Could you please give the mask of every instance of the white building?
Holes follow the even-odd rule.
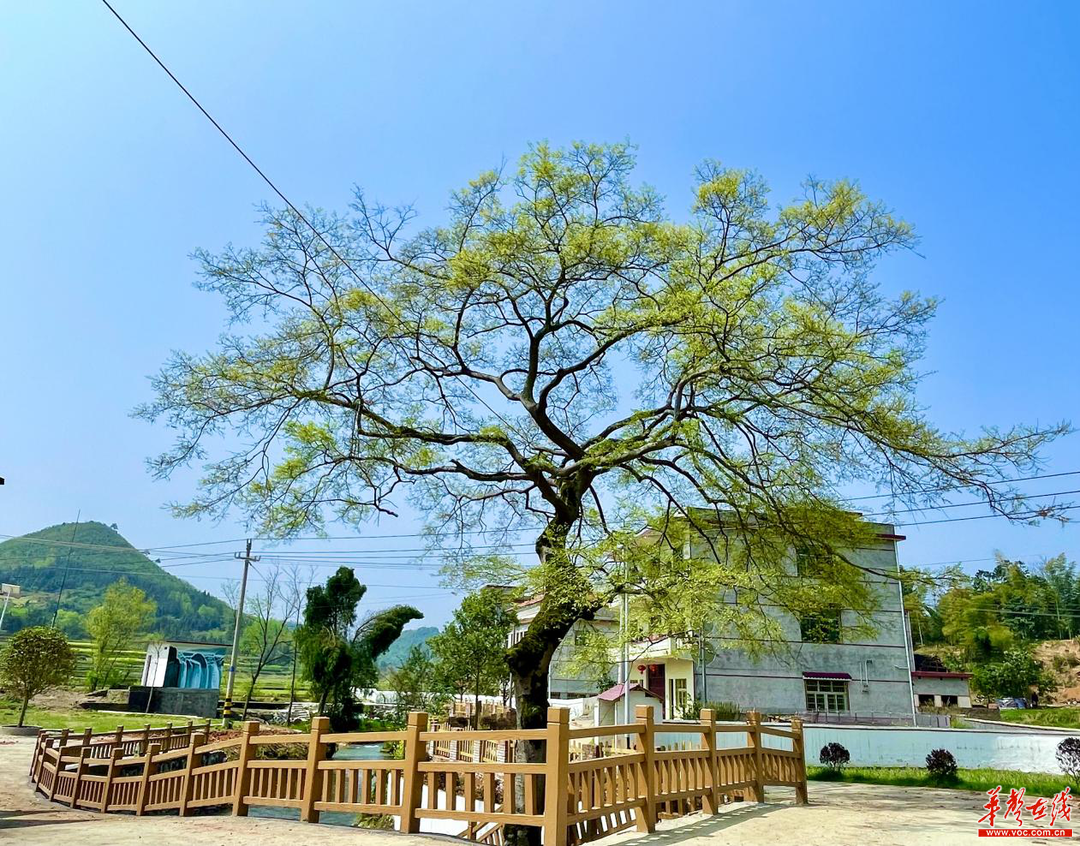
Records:
[[[903,539],[890,524],[874,523],[876,543],[847,553],[870,572],[863,575],[877,595],[878,607],[868,620],[841,608],[827,619],[801,620],[778,608],[765,608],[783,633],[783,640],[762,657],[752,658],[740,648],[724,648],[723,637],[713,638],[716,647],[706,650],[700,639],[680,640],[666,636],[630,646],[628,681],[660,698],[665,719],[678,718],[693,711],[694,703],[723,702],[773,715],[822,714],[833,720],[863,717],[912,717],[916,682],[924,686],[930,679],[913,679],[911,644],[898,579],[897,543]],[[613,639],[618,629],[618,608],[601,611],[592,622],[579,621],[556,652],[548,675],[551,699],[575,699],[599,694],[607,685],[598,671],[583,671],[573,657],[575,642],[583,638],[587,626],[609,632]],[[538,598],[518,604],[519,627],[511,634],[511,645],[519,640],[538,609]],[[686,555],[711,555],[703,544],[687,546]],[[798,558],[793,555],[792,577],[800,577]]]

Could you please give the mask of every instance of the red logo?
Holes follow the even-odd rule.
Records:
[[[981,837],[1004,837],[1047,838],[1072,837],[1072,828],[1055,828],[1059,820],[1071,823],[1070,788],[1065,788],[1049,800],[1040,797],[1025,805],[1026,788],[1010,789],[1003,811],[1000,796],[1002,789],[1000,785],[986,792],[988,800],[982,807],[985,812],[979,820],[980,827],[977,834]],[[1030,812],[1031,826],[1025,826],[1024,810]],[[997,827],[999,821],[1010,825]]]

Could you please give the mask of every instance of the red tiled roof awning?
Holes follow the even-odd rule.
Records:
[[[598,695],[598,699],[602,701],[616,701],[622,698],[624,686],[623,684],[617,684]],[[628,693],[632,693],[640,691],[647,695],[662,701],[662,698],[653,692],[643,687],[637,682],[631,682],[628,687]]]
[[[835,680],[849,681],[852,679],[851,675],[845,672],[833,672],[811,671],[807,671],[802,674],[804,679]]]

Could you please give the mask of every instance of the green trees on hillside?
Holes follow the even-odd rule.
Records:
[[[1008,559],[998,553],[995,567],[968,575],[955,566],[943,573],[908,572],[908,581],[914,585],[906,596],[906,604],[912,615],[912,631],[916,645],[943,643],[955,648],[963,660],[974,661],[999,658],[1014,645],[1035,641],[1074,637],[1080,630],[1080,580],[1075,567],[1063,554],[1034,565]],[[935,587],[933,597],[928,595],[931,584]]]
[[[357,714],[354,693],[355,688],[374,687],[378,677],[376,659],[387,650],[410,620],[422,618],[423,614],[409,606],[396,606],[358,621],[358,605],[367,588],[359,582],[351,568],[341,567],[322,585],[313,586],[307,590],[303,621],[295,635],[304,676],[319,704],[319,713],[328,713],[335,730],[348,730],[354,724]]]
[[[156,633],[167,638],[226,640],[232,631],[233,611],[224,601],[166,571],[156,562],[135,548],[113,529],[99,522],[90,521],[77,524],[61,524],[0,543],[0,581],[16,583],[23,587],[23,601],[10,607],[4,622],[4,631],[11,632],[31,625],[51,625],[61,582],[65,589],[55,623],[73,639],[89,637],[85,622],[90,611],[101,603],[105,590],[121,576],[141,590],[157,604],[155,623]]]
[[[37,695],[67,682],[75,668],[75,654],[62,633],[58,629],[47,627],[31,627],[17,632],[0,654],[0,685],[9,694],[13,694],[21,704],[18,726],[23,726],[29,702]]]
[[[137,635],[147,633],[153,622],[157,604],[139,588],[128,584],[126,580],[122,578],[105,591],[101,604],[91,610],[87,617],[86,625],[93,642],[92,664],[86,680],[88,689],[93,690],[122,683],[124,679],[116,671],[117,660],[122,651],[131,648]]]

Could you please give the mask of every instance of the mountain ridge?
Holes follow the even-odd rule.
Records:
[[[0,543],[0,580],[21,585],[22,596],[11,604],[3,622],[6,635],[29,625],[49,625],[55,613],[57,625],[71,638],[86,637],[85,616],[99,602],[106,588],[122,578],[145,591],[158,605],[152,632],[166,638],[226,640],[230,637],[235,613],[227,603],[168,571],[131,544],[116,527],[95,521],[56,524]],[[59,609],[56,604],[62,587]]]

